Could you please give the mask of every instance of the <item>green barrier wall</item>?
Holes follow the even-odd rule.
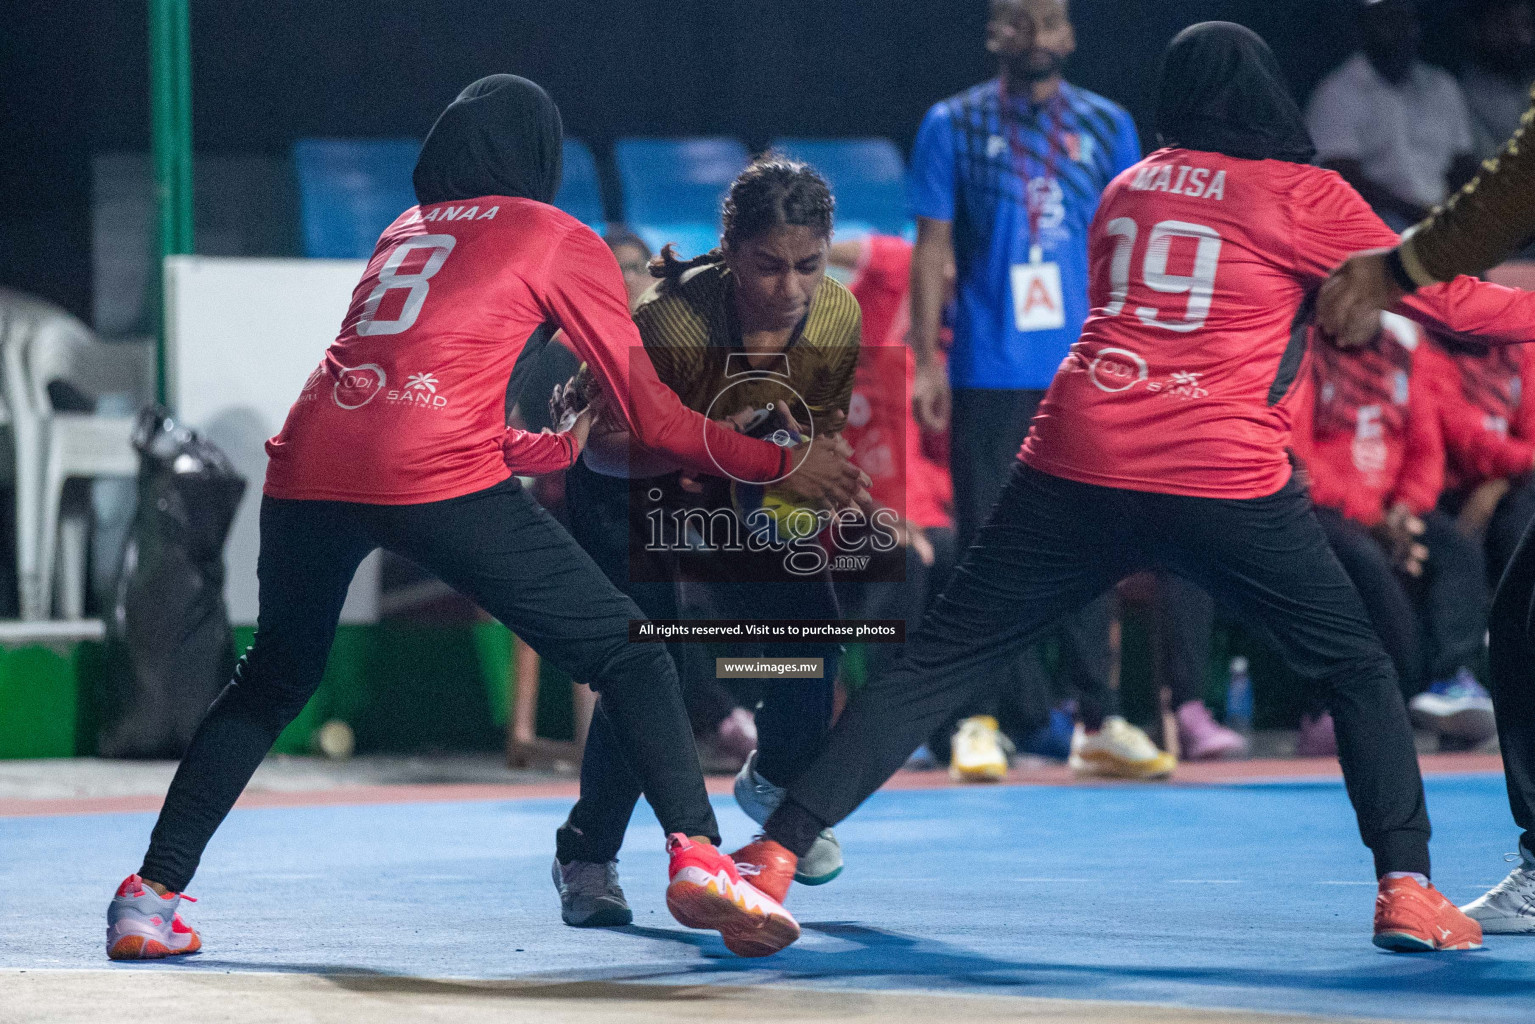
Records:
[[[359,753],[417,753],[500,750],[504,745],[513,636],[496,622],[467,625],[353,625],[340,627],[319,691],[281,737],[274,748],[279,753],[309,754],[311,736],[322,723],[336,717],[353,726]],[[0,759],[93,756],[104,700],[102,644],[78,644],[0,649]],[[541,675],[538,717],[539,734],[560,740],[573,734],[569,679],[546,664]],[[252,628],[236,629],[236,646],[242,650],[251,642]]]
[[[308,754],[315,730],[328,719],[341,719],[353,727],[358,753],[422,753],[504,749],[513,643],[511,633],[496,622],[450,625],[382,624],[340,626],[321,686],[299,717],[282,733],[274,749],[279,753]],[[52,647],[0,648],[0,759],[93,756],[103,703],[102,646],[96,642]],[[1218,714],[1223,709],[1226,667],[1232,654],[1245,652],[1252,661],[1258,727],[1293,726],[1303,709],[1306,689],[1261,642],[1239,628],[1222,623],[1217,626],[1209,663],[1207,698]],[[1122,646],[1122,703],[1132,721],[1152,722],[1156,715],[1155,695],[1151,693],[1151,642],[1145,609],[1132,605],[1125,609]],[[545,663],[542,669],[538,707],[538,734],[555,740],[573,735],[569,678]],[[863,682],[863,651],[852,645],[845,663],[845,680],[855,689]],[[241,650],[250,643],[253,629],[236,629],[236,643]],[[1046,644],[1045,661],[1054,661],[1054,650]]]

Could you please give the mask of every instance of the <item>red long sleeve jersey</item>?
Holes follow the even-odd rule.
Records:
[[[773,445],[724,430],[684,406],[657,378],[628,310],[621,273],[608,247],[582,223],[551,206],[522,198],[490,197],[410,208],[385,230],[355,291],[341,330],[291,409],[282,431],[266,444],[270,459],[264,492],[274,497],[407,505],[446,499],[492,486],[513,473],[536,474],[569,466],[577,453],[568,438],[507,429],[504,400],[511,369],[531,333],[548,322],[563,329],[573,349],[588,363],[630,431],[647,447],[668,452],[694,470],[752,480],[776,479],[784,470],[785,452]]]
[[[1335,172],[1290,162],[1245,160],[1199,151],[1163,149],[1118,176],[1105,191],[1089,237],[1091,316],[1051,385],[1022,450],[1023,459],[1044,472],[1102,486],[1219,498],[1254,498],[1274,493],[1291,473],[1286,455],[1295,398],[1293,387],[1306,355],[1305,331],[1293,329],[1303,301],[1348,254],[1367,247],[1394,245],[1397,238]],[[1427,325],[1501,344],[1535,340],[1535,296],[1463,277],[1406,298],[1397,310]]]
[[[1535,347],[1492,348],[1483,355],[1472,352],[1448,352],[1436,345],[1427,345],[1425,371],[1435,385],[1447,456],[1446,487],[1451,491],[1468,489],[1490,479],[1522,475],[1535,468],[1535,398],[1526,399],[1522,392],[1528,381],[1535,380]]]
[[[1386,314],[1385,327],[1373,348],[1343,351],[1325,343],[1313,343],[1309,400],[1298,393],[1291,446],[1307,467],[1313,503],[1340,510],[1345,516],[1369,527],[1381,522],[1388,506],[1401,502],[1419,516],[1436,505],[1444,478],[1444,447],[1432,373],[1424,364],[1431,357],[1419,327],[1399,316]]]

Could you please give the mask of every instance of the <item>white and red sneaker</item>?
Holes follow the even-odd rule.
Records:
[[[679,833],[668,836],[667,848],[670,855],[670,883],[667,890],[667,906],[676,919],[687,927],[719,931],[727,948],[740,957],[762,957],[776,953],[795,942],[800,936],[799,924],[779,902],[743,879],[732,859],[708,843],[694,841]]]
[[[196,902],[194,898],[176,892],[161,896],[134,874],[129,876],[122,882],[108,908],[107,955],[111,960],[155,959],[194,953],[201,948],[200,936],[176,912],[181,899]]]

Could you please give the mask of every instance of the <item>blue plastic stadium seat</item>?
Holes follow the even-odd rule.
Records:
[[[643,225],[694,224],[718,224],[720,205],[731,181],[749,162],[748,150],[736,139],[724,137],[691,138],[631,138],[619,140],[615,146],[615,160],[624,195],[625,219],[631,224]]]
[[[563,176],[560,190],[555,198],[555,205],[600,232],[604,229],[605,217],[600,178],[596,162],[589,147],[581,140],[568,138],[564,140],[563,161]]]
[[[299,190],[303,254],[316,258],[369,258],[380,234],[400,213],[416,203],[411,176],[421,142],[413,139],[300,139],[294,145],[293,155]]]
[[[678,257],[686,259],[703,254],[718,246],[720,230],[718,223],[702,222],[671,222],[673,223],[631,225],[632,229],[657,254],[666,244],[675,244]]]
[[[295,142],[293,154],[299,189],[303,253],[315,258],[368,258],[380,234],[400,213],[416,203],[411,177],[421,143],[413,139],[303,139]],[[604,227],[600,180],[591,150],[580,140],[566,139],[564,145],[564,178],[555,204],[600,232]]]
[[[786,138],[773,141],[771,148],[790,157],[810,163],[826,177],[835,194],[839,232],[875,231],[892,235],[902,235],[910,221],[905,192],[905,164],[898,147],[888,138]]]

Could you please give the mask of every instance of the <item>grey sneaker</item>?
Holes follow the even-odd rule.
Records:
[[[786,790],[771,783],[755,771],[757,754],[754,750],[737,776],[734,785],[734,794],[740,808],[759,825],[764,824],[784,799]],[[832,829],[828,828],[821,831],[808,853],[799,859],[793,880],[805,885],[820,885],[831,881],[839,875],[843,867],[843,858],[839,843]]]
[[[137,874],[126,877],[108,907],[107,954],[113,960],[154,959],[196,953],[201,949],[200,935],[181,918],[177,910],[182,900],[196,902],[195,898],[176,893],[161,896],[142,882]]]
[[[1521,863],[1513,869],[1505,879],[1481,897],[1461,908],[1462,912],[1480,923],[1485,934],[1535,934],[1535,858],[1521,848],[1521,855],[1510,855],[1508,859],[1520,859]]]
[[[596,863],[576,861],[563,865],[555,858],[552,868],[552,877],[561,901],[562,920],[572,927],[612,927],[632,924],[633,916],[618,881],[617,862]]]

